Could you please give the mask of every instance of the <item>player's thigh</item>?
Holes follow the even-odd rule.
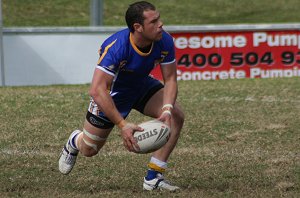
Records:
[[[162,112],[161,113],[161,109],[164,104],[163,105],[164,88],[163,88],[159,90],[148,100],[148,101],[145,106],[144,110],[144,114],[151,117],[156,118],[158,118]],[[174,107],[172,111],[172,116],[175,121],[179,121],[184,120],[184,115],[181,106],[176,102],[175,101]]]
[[[160,116],[162,105],[163,107],[163,98],[164,88],[160,89],[154,94],[152,96],[147,102],[144,108],[144,112],[143,113],[148,116],[155,118],[158,118]]]

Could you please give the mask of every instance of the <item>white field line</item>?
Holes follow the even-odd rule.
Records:
[[[60,152],[60,150],[57,150],[57,152],[42,150],[44,151],[36,150],[30,150],[12,149],[4,149],[0,150],[0,157],[1,155],[8,156],[26,156],[30,157],[33,156],[37,156],[50,157],[59,156]],[[108,152],[104,151],[100,151],[99,154],[103,156],[119,156],[124,155],[128,155],[132,154],[128,152],[124,150],[125,151],[110,151]]]
[[[0,149],[0,153],[1,155],[16,156],[54,156],[54,153],[42,151],[28,150],[9,149],[2,149],[1,151]]]
[[[9,156],[27,156],[29,157],[34,156],[38,156],[49,157],[58,156],[60,152],[59,150],[56,152],[47,151],[43,150],[44,151],[36,150],[31,150],[11,149],[3,149],[1,150],[0,151],[0,155]],[[182,155],[186,154],[205,155],[215,156],[214,151],[213,153],[210,149],[204,148],[176,148],[175,152],[173,153]],[[134,153],[131,153],[125,150],[121,150],[107,151],[104,149],[99,152],[99,155],[106,156],[117,156],[134,155]]]
[[[231,97],[229,96],[213,98],[208,98],[204,96],[199,100],[207,101],[224,102],[236,102],[240,101],[255,102],[265,102],[269,103],[276,102],[296,103],[300,103],[300,97],[298,98],[284,98],[286,99],[276,97],[274,96],[268,96],[258,97],[254,96],[240,97]]]
[[[26,156],[30,157],[34,156],[47,157],[55,157],[59,156],[60,151],[54,152],[47,151],[29,150],[7,149],[2,149],[0,152],[0,158],[2,154],[5,157],[15,157]],[[211,149],[208,147],[188,147],[184,148],[176,148],[173,153],[173,155],[179,155],[177,156],[186,155],[193,155],[201,157],[205,156],[214,157],[220,155],[220,150],[216,149]],[[247,158],[251,156],[255,157],[260,156],[270,156],[271,159],[273,154],[267,151],[257,150],[249,148],[241,152],[237,150],[231,150],[222,153],[222,155],[242,157],[243,158]],[[136,155],[136,154],[128,152],[129,151],[123,150],[105,151],[105,148],[97,154],[104,157],[115,156],[123,156]],[[300,154],[296,152],[287,152],[283,153],[279,153],[275,161],[288,158],[291,159],[300,159]]]

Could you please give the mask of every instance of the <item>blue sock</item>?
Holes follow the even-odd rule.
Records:
[[[156,178],[157,174],[161,172],[156,171],[152,169],[148,169],[147,174],[148,175],[144,178],[148,181],[151,180],[155,178]]]

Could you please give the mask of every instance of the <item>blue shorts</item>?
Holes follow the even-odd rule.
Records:
[[[116,94],[112,94],[112,98],[114,102],[116,107],[124,119],[127,117],[132,109],[134,109],[142,113],[143,113],[145,106],[150,98],[159,90],[164,87],[162,83],[156,79],[151,77],[147,77],[143,82],[141,86],[137,89],[120,89]],[[111,122],[98,107],[93,98],[91,98],[88,110],[86,117],[87,121],[97,128],[108,129],[114,127],[114,123]]]

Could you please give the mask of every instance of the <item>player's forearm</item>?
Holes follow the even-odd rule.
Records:
[[[118,111],[112,99],[107,90],[105,91],[101,90],[103,91],[98,91],[97,94],[92,95],[93,98],[97,105],[98,105],[105,115],[107,117],[115,124],[121,123],[120,122],[124,119]]]
[[[170,80],[165,82],[164,93],[164,100],[163,104],[170,104],[174,105],[175,102],[177,97],[178,90],[177,81],[175,80]]]
[[[174,105],[175,101],[176,101],[178,89],[177,84],[177,79],[176,64],[174,63],[170,63],[172,64],[162,65],[161,66],[161,70],[163,75],[164,83],[164,95],[163,104],[169,104]]]

